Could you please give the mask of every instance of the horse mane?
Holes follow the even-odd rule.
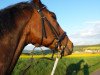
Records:
[[[11,32],[15,27],[16,29],[16,22],[15,24],[16,20],[15,20],[17,16],[17,19],[19,19],[19,17],[25,17],[27,16],[23,16],[24,9],[25,10],[29,10],[27,11],[33,12],[34,7],[34,3],[33,0],[30,0],[30,2],[21,2],[14,5],[9,6],[6,8],[0,10],[0,37],[6,33],[7,33]],[[40,6],[43,7],[41,6],[46,6],[40,2]],[[48,9],[47,8],[47,10],[48,10]]]
[[[6,8],[0,10],[0,36],[2,36],[6,31],[6,33],[11,31],[16,27],[15,20],[16,16],[18,18],[19,17],[23,14],[24,10],[27,10],[32,12],[33,7],[32,6],[29,2],[20,2],[22,3],[18,3],[14,5],[9,6]],[[23,17],[23,16],[22,15],[22,17]],[[24,17],[25,17],[25,16],[24,15]]]

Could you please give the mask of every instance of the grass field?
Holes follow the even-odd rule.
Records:
[[[94,71],[97,69],[100,69],[100,59],[99,61],[100,57],[100,54],[73,54],[66,57],[62,57],[64,58],[60,59],[55,72],[55,75],[89,75]],[[50,75],[53,67],[54,61],[55,60],[51,60],[43,58],[42,59],[43,56],[40,55],[36,56],[35,54],[34,59],[30,59],[31,57],[32,56],[21,55],[20,59],[19,59],[17,64],[14,70],[12,75]],[[45,57],[49,57],[52,55],[47,55]]]

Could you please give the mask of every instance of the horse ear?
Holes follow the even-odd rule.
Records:
[[[41,0],[33,0],[33,3],[39,6],[40,7],[42,7],[43,4],[42,4]]]
[[[33,0],[34,3],[37,4],[41,3],[41,1],[39,0]]]
[[[34,3],[36,3],[40,1],[41,0],[33,0]]]

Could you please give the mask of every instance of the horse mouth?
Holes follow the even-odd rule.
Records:
[[[72,51],[71,51],[67,54],[70,55],[74,52]]]
[[[73,47],[72,49],[68,49],[64,51],[64,56],[67,56],[72,54],[73,52]]]

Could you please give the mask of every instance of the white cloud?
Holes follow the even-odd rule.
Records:
[[[87,26],[87,28],[81,29],[80,32],[74,33],[75,34],[71,35],[71,38],[75,45],[84,45],[88,44],[86,45],[90,44],[88,45],[93,44],[98,44],[99,43],[100,45],[100,21],[96,21],[94,22],[85,22]]]
[[[33,50],[34,46],[35,45],[29,44],[23,49],[26,50]]]
[[[98,21],[87,21],[84,23],[89,24],[100,24],[100,23],[99,19]]]
[[[91,37],[95,36],[100,35],[100,24],[98,25],[92,25],[88,28],[85,29],[81,31],[80,35],[84,37]]]

